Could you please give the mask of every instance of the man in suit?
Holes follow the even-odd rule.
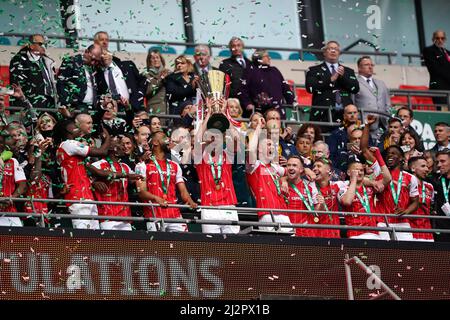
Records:
[[[29,43],[24,47],[11,59],[9,68],[10,74],[10,83],[20,86],[25,96],[31,103],[34,108],[56,108],[57,100],[54,60],[46,55],[46,41],[43,35],[39,34],[35,34],[29,37]],[[21,101],[11,101],[13,106],[21,106]]]
[[[96,71],[96,78],[98,85],[98,91],[100,95],[111,94],[112,98],[127,108],[130,104],[135,113],[136,112],[144,109],[144,85],[146,78],[140,74],[134,62],[130,61],[123,61],[118,58],[113,56],[110,52],[103,48],[102,53],[102,62]]]
[[[98,100],[98,94],[97,85],[94,74],[94,70],[101,62],[101,47],[97,44],[92,44],[81,54],[65,58],[62,63],[59,71],[57,83],[57,90],[60,101],[60,112],[66,117],[73,117],[72,109],[81,110],[79,111],[95,110]]]
[[[223,60],[219,65],[219,69],[230,76],[231,83],[230,87],[230,91],[229,98],[240,98],[242,82],[242,77],[247,66],[251,65],[251,61],[243,56],[244,42],[240,38],[236,37],[232,37],[229,43],[229,48],[231,52],[231,57]],[[242,117],[247,117],[254,111],[245,109]]]
[[[358,72],[359,92],[354,97],[355,103],[358,108],[364,112],[369,112],[374,111],[390,115],[390,100],[389,91],[386,85],[383,81],[373,78],[374,70],[374,65],[371,58],[368,56],[363,56],[357,60]],[[387,120],[388,116],[381,116],[376,113],[374,114],[378,118],[375,123],[370,126],[370,135],[373,140],[378,140],[381,135],[381,126],[387,129]]]
[[[424,48],[423,53],[423,59],[430,75],[430,80],[429,89],[434,90],[450,90],[450,52],[445,47],[446,35],[443,30],[438,30],[433,33],[432,41],[435,43],[431,46]],[[436,104],[447,104],[447,99],[443,97],[434,97],[432,101]]]
[[[307,91],[313,95],[312,102],[312,106],[327,106],[332,108],[332,122],[343,121],[343,110],[346,105],[353,104],[351,93],[355,94],[359,92],[359,84],[353,69],[344,66],[339,64],[340,46],[338,42],[329,40],[323,49],[324,61],[321,65],[310,67],[306,75],[305,87]],[[312,108],[311,113],[310,120],[326,122],[330,121],[328,114],[328,110],[324,109]],[[322,132],[329,132],[331,127],[327,126],[322,129]]]
[[[436,144],[430,150],[433,155],[435,155],[440,151],[447,149],[450,149],[450,126],[445,122],[439,122],[435,124],[434,133],[434,135],[436,140]]]
[[[210,49],[207,45],[201,44],[200,44],[195,47],[194,58],[195,61],[194,66],[194,70],[195,74],[199,75],[200,77],[212,70],[218,70],[218,69],[212,66],[211,67],[210,60],[211,56]]]

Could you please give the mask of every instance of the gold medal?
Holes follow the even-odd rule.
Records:
[[[314,219],[313,219],[315,223],[319,223],[319,217],[315,216]]]
[[[221,187],[220,184],[216,184],[216,189],[217,191],[220,190]]]
[[[0,197],[3,197],[3,192],[0,192]]]

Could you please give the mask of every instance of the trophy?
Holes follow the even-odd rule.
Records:
[[[221,106],[218,100],[224,97],[226,88],[225,82],[226,76],[224,72],[217,70],[212,70],[207,73],[202,75],[199,82],[200,88],[204,97],[209,97],[214,101],[209,111],[211,114],[207,124],[207,129],[216,129],[225,132],[229,128],[230,124],[229,120],[221,109]]]

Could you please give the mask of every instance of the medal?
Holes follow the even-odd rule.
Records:
[[[364,185],[362,186],[364,195],[362,197],[358,191],[356,191],[356,195],[358,199],[363,207],[365,209],[366,213],[371,213],[370,206],[369,198],[367,194],[366,187],[365,189]]]
[[[314,218],[314,222],[317,223],[319,223],[319,217],[315,216]]]
[[[215,183],[216,187],[215,187],[217,191],[221,189],[220,183],[221,183],[222,170],[223,160],[223,156],[221,155],[219,155],[219,159],[217,165],[214,162],[210,154],[209,157],[209,162],[211,170],[211,173]],[[216,176],[215,166],[217,166],[217,174]]]
[[[167,194],[163,194],[162,198],[165,200],[167,200]]]

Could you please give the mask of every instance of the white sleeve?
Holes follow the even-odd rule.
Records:
[[[277,164],[275,164],[273,165],[277,172],[280,177],[283,177],[284,176],[286,171],[285,168]]]
[[[101,160],[97,161],[92,164],[91,165],[98,169],[102,169],[101,166],[101,165],[104,161],[105,160]]]
[[[19,164],[17,160],[14,158],[12,158],[14,165],[14,176],[15,182],[25,181],[27,180],[23,169]]]
[[[183,180],[182,170],[179,164],[175,162],[173,162],[176,166],[176,184],[181,183],[183,182],[184,184],[184,178]]]
[[[310,183],[309,186],[311,187],[311,191],[312,199],[314,205],[318,204],[317,195],[318,195],[318,191],[315,183]]]
[[[90,149],[88,144],[86,143],[82,143],[78,141],[72,140],[66,140],[61,146],[61,147],[65,152],[71,156],[76,155],[86,157],[88,154]]]
[[[347,191],[348,189],[349,181],[338,181],[341,183],[338,183],[339,187],[339,190],[337,195],[339,203],[341,200],[344,195]]]
[[[120,164],[125,171],[127,173],[134,174],[134,173],[128,165],[124,163],[120,163]]]
[[[375,177],[379,176],[381,173],[381,166],[380,166],[378,161],[375,161],[372,165],[371,167],[373,170]]]
[[[136,165],[135,170],[136,174],[137,174],[141,175],[144,179],[145,181],[146,177],[146,164],[143,162],[141,162]]]
[[[409,196],[411,197],[415,197],[419,196],[418,187],[418,182],[417,178],[413,175],[411,175],[411,182],[409,188]]]
[[[431,189],[431,203],[434,203],[435,194],[434,190],[434,186],[431,184],[430,183]]]

